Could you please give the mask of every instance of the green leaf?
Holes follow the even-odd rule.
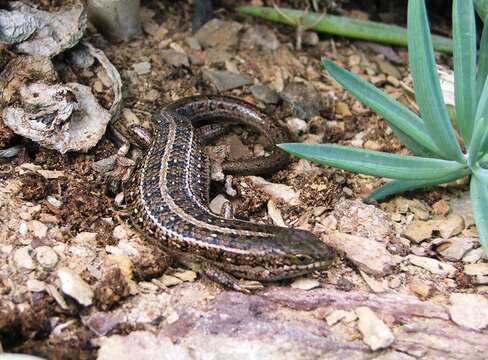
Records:
[[[389,125],[394,133],[399,139],[401,143],[414,153],[416,156],[434,158],[440,158],[439,154],[434,153],[425,147],[420,144],[402,131],[390,123]]]
[[[333,144],[313,144],[289,143],[277,145],[282,149],[299,157],[325,165],[331,166],[354,172],[375,176],[407,180],[421,180],[436,179],[440,177],[447,176],[456,171],[467,168],[462,164],[453,161],[392,154]]]
[[[479,62],[477,78],[477,90],[478,98],[480,97],[485,83],[485,81],[488,75],[488,25],[487,20],[488,22],[488,16],[486,21],[485,19],[486,26],[483,26],[482,34],[480,41],[479,58]]]
[[[488,14],[488,1],[486,0],[474,0],[475,4],[476,11],[481,18],[482,20],[486,18]],[[483,21],[486,22],[486,21],[487,20]]]
[[[407,33],[406,29],[395,25],[391,25],[344,16],[325,15],[314,12],[297,10],[282,8],[278,9],[270,7],[250,6],[237,7],[238,12],[262,18],[268,20],[294,26],[300,22],[305,26],[318,32],[371,41],[403,46],[407,46]],[[442,36],[432,35],[434,45],[437,51],[448,53],[452,53],[453,45],[451,39]]]
[[[482,183],[475,174],[475,176],[472,176],[470,184],[470,195],[474,211],[474,215],[480,241],[484,249],[486,254],[488,254],[488,186]]]
[[[408,5],[408,37],[409,59],[415,93],[416,99],[426,128],[437,147],[446,159],[464,161],[463,155],[456,139],[454,131],[449,118],[446,106],[444,103],[439,83],[427,18],[424,0],[409,0]]]
[[[481,166],[475,165],[473,168],[473,173],[478,179],[478,180],[486,186],[488,186],[488,170],[480,167]]]
[[[366,196],[363,200],[366,202],[370,202],[374,200],[378,201],[383,199],[391,195],[402,192],[416,189],[421,188],[425,188],[454,181],[461,178],[466,176],[471,172],[467,169],[463,169],[454,172],[450,175],[431,180],[395,180],[388,183],[377,189]]]
[[[469,148],[467,162],[468,166],[472,166],[478,159],[479,155],[481,151],[482,141],[487,129],[487,122],[488,116],[483,116],[477,123],[475,129],[472,136],[471,144]]]
[[[472,0],[454,0],[453,7],[453,15],[454,62],[455,102],[458,126],[467,147],[470,143],[475,120],[474,116],[476,107],[476,56],[477,52],[476,45],[476,38],[475,15],[474,8]]]
[[[392,126],[400,130],[418,144],[428,149],[434,154],[441,155],[440,151],[437,149],[424,126],[423,121],[414,113],[371,84],[346,70],[327,59],[322,59],[322,63],[325,68],[338,83],[342,85],[345,89],[367,106],[379,114]]]

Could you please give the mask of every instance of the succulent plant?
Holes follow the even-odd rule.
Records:
[[[358,173],[394,179],[366,196],[365,201],[379,200],[396,193],[445,183],[470,176],[470,193],[480,240],[488,254],[488,81],[488,25],[483,28],[478,63],[476,62],[477,54],[474,4],[472,0],[454,0],[453,5],[454,74],[455,102],[457,129],[463,141],[465,150],[457,139],[456,130],[451,121],[441,92],[424,0],[408,0],[408,40],[409,60],[416,100],[421,117],[366,81],[326,59],[322,59],[322,64],[335,80],[359,100],[383,117],[398,138],[416,156],[406,156],[332,144],[310,144],[292,143],[279,145],[282,149],[299,157],[323,164]]]

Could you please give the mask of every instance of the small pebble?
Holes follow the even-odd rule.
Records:
[[[394,342],[395,338],[392,332],[388,327],[372,310],[367,307],[359,307],[354,310],[359,318],[358,323],[358,328],[363,336],[363,341],[374,351],[389,347]]]
[[[304,290],[310,290],[319,287],[320,285],[319,281],[317,279],[305,278],[300,278],[296,280],[290,285],[293,288]]]
[[[28,270],[32,270],[36,268],[36,265],[29,252],[33,249],[29,246],[25,246],[20,248],[15,251],[14,256],[14,261],[17,266],[18,267],[22,269]]]
[[[72,270],[68,268],[60,268],[57,274],[61,284],[61,291],[65,294],[70,296],[76,300],[80,305],[88,306],[92,304],[94,295],[93,291],[87,283],[83,280],[79,274]]]
[[[114,228],[113,233],[113,237],[117,240],[121,241],[126,240],[128,239],[128,235],[126,230],[124,226],[120,225],[118,225]]]
[[[53,196],[49,195],[46,199],[49,203],[51,205],[56,208],[61,208],[62,204],[62,202]]]
[[[27,289],[32,292],[41,292],[45,290],[46,288],[46,284],[43,282],[36,279],[28,279],[26,283]]]
[[[52,268],[57,264],[58,260],[58,256],[54,250],[51,247],[47,246],[41,246],[37,248],[36,249],[36,258],[40,265],[48,269]]]
[[[43,238],[47,235],[48,227],[44,224],[39,221],[35,220],[34,220],[29,223],[29,226],[31,230],[36,237]]]
[[[134,70],[138,75],[142,75],[147,74],[151,71],[151,64],[148,62],[141,62],[137,63],[132,65],[132,66]]]

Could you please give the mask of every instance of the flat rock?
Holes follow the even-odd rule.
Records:
[[[458,196],[452,196],[450,199],[450,213],[458,215],[463,217],[465,222],[465,226],[468,227],[474,224],[474,217],[469,191],[460,193]]]
[[[272,30],[268,26],[264,25],[256,25],[249,28],[243,35],[241,40],[241,44],[250,47],[255,46],[270,51],[278,49],[280,43],[278,39]]]
[[[429,239],[432,237],[433,232],[436,227],[434,223],[430,221],[423,221],[417,220],[409,224],[403,233],[406,238],[416,243],[420,243],[424,240]]]
[[[48,246],[40,246],[35,249],[36,254],[36,258],[40,265],[47,269],[51,269],[52,268],[57,264],[58,260],[58,256],[56,252],[50,247]]]
[[[255,84],[250,87],[251,92],[256,99],[261,101],[267,104],[274,104],[278,103],[279,99],[279,97],[278,93],[269,87],[265,85],[259,84]]]
[[[477,263],[475,264],[468,264],[464,266],[464,273],[468,275],[488,275],[488,263]]]
[[[461,237],[454,237],[438,242],[434,241],[437,245],[435,249],[437,253],[438,253],[448,260],[453,261],[460,261],[467,252],[472,249],[477,240],[473,238]]]
[[[207,81],[211,83],[216,87],[218,91],[224,91],[240,87],[251,84],[252,82],[250,78],[244,75],[235,73],[229,71],[223,70],[205,69],[203,72],[203,76]]]
[[[205,48],[218,46],[225,47],[233,46],[237,44],[239,40],[239,33],[242,28],[242,24],[232,21],[224,21],[217,19],[212,19],[199,29],[197,33],[193,36],[197,39],[201,46]]]
[[[184,66],[189,66],[189,61],[187,55],[181,52],[172,49],[169,49],[165,50],[161,50],[160,54],[163,60],[168,64],[175,67]]]
[[[465,227],[465,223],[463,217],[459,215],[451,215],[446,219],[437,221],[437,228],[443,238],[447,239],[454,236],[459,234],[463,231]]]
[[[139,75],[144,75],[150,73],[151,69],[151,65],[150,62],[149,62],[145,61],[147,62],[142,62],[136,63],[132,65],[133,70]]]
[[[442,276],[453,276],[456,271],[455,267],[447,263],[431,258],[414,255],[410,255],[407,257],[411,264],[422,268],[434,274]]]
[[[452,320],[459,325],[470,329],[479,330],[488,327],[488,299],[484,296],[476,294],[452,293],[450,297],[451,306],[449,308],[449,312]]]
[[[360,269],[366,273],[374,275],[383,275],[391,273],[400,260],[397,257],[388,252],[385,244],[374,240],[370,238],[340,233],[333,233],[335,234],[322,235],[322,240],[326,243],[342,253]]]
[[[486,257],[485,254],[484,250],[482,247],[478,247],[480,248],[473,249],[467,252],[463,258],[462,257],[462,261],[465,263],[475,263],[479,261],[481,259]]]
[[[393,223],[387,214],[383,211],[372,205],[367,205],[360,201],[347,200],[343,200],[336,204],[332,215],[338,220],[338,230],[343,233],[346,233],[368,238],[382,242],[388,242],[392,237],[394,233]]]
[[[392,332],[384,322],[368,307],[358,307],[355,311],[359,319],[358,322],[358,328],[363,337],[363,341],[374,351],[388,347],[394,342],[395,338]]]
[[[17,267],[21,269],[28,270],[32,270],[36,268],[36,265],[29,252],[33,249],[29,246],[25,246],[20,248],[15,251],[14,256],[14,261]]]
[[[297,206],[300,202],[299,194],[291,187],[287,185],[283,184],[272,183],[260,177],[254,176],[246,177],[251,180],[252,184],[256,186],[273,198],[279,201],[282,201],[287,204],[291,206]]]
[[[64,294],[68,295],[73,298],[82,305],[87,306],[91,305],[93,301],[94,294],[92,290],[88,284],[83,280],[79,274],[72,270],[68,268],[60,268],[57,274],[61,284],[61,290]]]
[[[308,120],[315,116],[319,116],[321,111],[324,110],[324,100],[322,94],[313,86],[307,83],[292,82],[287,84],[286,84],[281,94],[282,99],[284,100],[287,106],[294,116],[303,119]]]

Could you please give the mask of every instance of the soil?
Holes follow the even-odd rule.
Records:
[[[25,149],[14,159],[0,159],[0,351],[29,353],[51,359],[86,359],[98,357],[105,336],[126,335],[141,331],[170,333],[164,325],[173,314],[166,309],[153,314],[156,305],[137,305],[149,296],[169,296],[168,304],[198,301],[198,308],[226,301],[228,291],[179,267],[166,268],[163,253],[145,242],[127,223],[124,207],[106,189],[107,175],[93,170],[93,163],[115,154],[118,150],[108,135],[86,154],[76,153],[61,154],[15,137],[0,122],[0,148],[21,142]],[[124,85],[124,114],[134,115],[142,125],[150,124],[152,114],[164,105],[184,96],[217,93],[216,85],[205,76],[209,68],[248,75],[252,83],[222,93],[242,98],[259,106],[286,127],[296,115],[286,102],[280,99],[277,104],[263,102],[252,95],[250,84],[265,84],[280,94],[288,83],[306,84],[319,93],[323,101],[317,114],[307,119],[304,131],[288,125],[296,141],[337,143],[402,154],[409,154],[381,118],[361,104],[334,82],[319,63],[323,55],[376,85],[413,110],[415,106],[402,84],[409,84],[407,50],[321,35],[318,43],[296,51],[294,29],[238,15],[229,8],[221,8],[216,13],[217,18],[228,23],[234,21],[242,25],[238,39],[251,27],[262,25],[279,40],[280,46],[272,51],[255,44],[234,43],[221,49],[225,55],[210,64],[210,49],[193,49],[188,45],[191,35],[191,8],[188,1],[144,1],[142,16],[144,35],[128,43],[110,44],[90,26],[86,38],[96,47],[102,49],[121,74]],[[275,198],[250,177],[230,177],[212,187],[212,197],[224,193],[233,203],[237,217],[260,223],[272,223],[276,220],[269,210],[272,198],[287,226],[308,229],[329,242],[336,234],[368,240],[378,247],[378,256],[369,253],[368,243],[355,250],[339,248],[340,255],[330,270],[311,275],[306,279],[317,282],[319,290],[334,288],[338,297],[368,293],[383,299],[381,293],[398,294],[400,305],[406,295],[449,309],[451,293],[486,294],[486,274],[466,270],[468,265],[487,265],[475,252],[480,246],[472,219],[464,207],[467,188],[463,182],[437,188],[404,194],[372,206],[362,206],[361,198],[386,180],[349,173],[295,159],[292,165],[266,178],[272,184],[284,184],[299,199],[294,203]],[[283,305],[296,316],[306,312],[323,325],[334,307],[322,304],[296,309],[273,292],[293,290],[288,282],[267,285],[261,301],[258,293],[242,302],[272,301],[274,307]],[[62,296],[58,270],[66,267],[74,270],[93,292],[91,305],[84,307],[76,296]],[[237,133],[242,141],[237,150],[253,154],[263,151],[259,136],[242,127],[209,147],[229,149]],[[68,71],[60,77],[67,81],[76,80],[92,87],[102,105],[108,107],[113,93],[106,87],[97,91],[100,81],[95,72],[78,74]],[[373,353],[361,342],[362,334],[354,320],[340,328],[327,327],[327,333],[342,331],[364,356],[369,359]],[[128,317],[104,332],[93,323],[97,314],[114,314],[119,312]],[[188,65],[169,65],[160,52],[169,49],[182,49],[189,58]],[[406,356],[418,356],[403,340],[393,343],[391,350]],[[416,221],[431,229],[423,239],[406,231]],[[390,328],[401,328],[405,322],[374,308]],[[463,242],[466,251],[455,259],[445,252],[457,241]],[[0,67],[16,55],[0,46]],[[448,350],[416,344],[427,347],[424,354],[449,355]],[[148,74],[136,74],[134,64],[150,62]],[[433,266],[421,265],[412,256],[438,261]],[[60,7],[59,1],[41,1],[46,10]],[[438,63],[452,68],[449,57],[439,55]],[[56,258],[53,265],[41,257],[44,251]],[[450,322],[447,314],[440,317],[452,327],[468,325]],[[135,320],[127,320],[132,309],[139,309]],[[341,11],[357,16],[359,11],[347,7]],[[193,289],[195,298],[187,300],[184,292]],[[476,349],[465,358],[478,359]],[[400,316],[424,316],[406,311]],[[228,185],[238,194],[229,197]],[[439,28],[451,27],[440,19]],[[486,331],[477,329],[479,336],[486,336]],[[356,252],[372,257],[363,260]],[[465,259],[471,251],[474,260]]]

